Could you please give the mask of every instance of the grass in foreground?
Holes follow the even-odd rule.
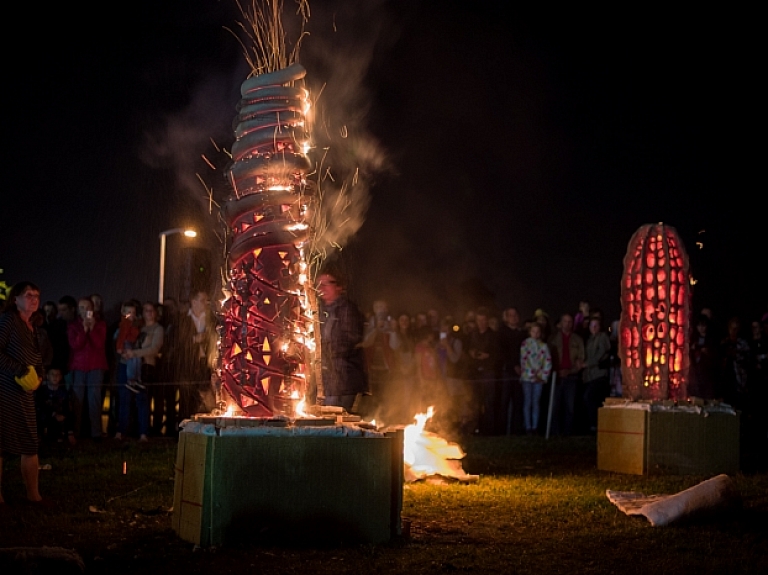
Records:
[[[745,502],[742,510],[718,518],[663,528],[653,528],[646,520],[624,516],[605,497],[605,489],[641,491],[647,493],[673,493],[691,486],[707,477],[683,476],[631,476],[596,471],[595,438],[544,439],[514,437],[510,438],[470,438],[463,446],[468,454],[463,465],[468,472],[481,474],[479,483],[436,485],[424,483],[405,485],[403,516],[411,521],[410,538],[378,546],[300,546],[287,540],[284,545],[259,545],[259,533],[253,533],[253,544],[202,550],[178,539],[170,528],[175,442],[157,440],[146,447],[136,443],[85,445],[41,458],[53,468],[41,473],[42,492],[59,502],[56,510],[47,513],[23,505],[18,460],[7,460],[3,475],[4,493],[12,508],[0,515],[0,547],[56,545],[78,551],[86,563],[88,573],[162,573],[166,575],[200,573],[404,573],[417,574],[451,572],[480,573],[749,573],[768,572],[768,473],[740,474],[734,478]]]

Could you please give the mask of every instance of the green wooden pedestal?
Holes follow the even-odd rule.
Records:
[[[206,547],[237,541],[256,541],[263,536],[288,542],[311,541],[349,541],[369,543],[381,543],[401,534],[401,519],[403,480],[403,443],[402,430],[382,437],[334,437],[312,436],[282,437],[244,436],[215,436],[183,432],[179,435],[174,492],[173,529],[184,540]]]
[[[739,471],[739,415],[720,412],[693,413],[675,410],[661,411],[648,411],[626,408],[604,408],[598,410],[598,423],[597,444],[598,455],[597,468],[602,470],[634,474],[693,474],[698,475],[733,474]]]

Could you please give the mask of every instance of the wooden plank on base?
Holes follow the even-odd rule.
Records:
[[[599,408],[598,413],[597,452],[597,466],[599,470],[642,475],[646,472],[646,444],[647,412],[639,409],[605,408]]]

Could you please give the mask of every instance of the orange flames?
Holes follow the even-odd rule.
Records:
[[[427,421],[434,415],[434,410],[431,405],[426,412],[415,415],[415,423],[405,427],[404,432],[404,472],[406,481],[412,482],[432,476],[440,476],[466,482],[478,480],[479,476],[466,474],[463,469],[460,460],[466,455],[456,443],[451,443],[439,436],[424,429]]]

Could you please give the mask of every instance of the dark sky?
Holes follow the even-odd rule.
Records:
[[[369,183],[366,219],[343,252],[354,298],[367,307],[375,297],[388,298],[394,311],[438,306],[443,312],[462,311],[477,293],[492,293],[495,306],[517,305],[527,317],[539,306],[554,314],[574,310],[585,297],[614,317],[619,313],[619,276],[628,239],[641,224],[663,221],[677,228],[688,249],[697,283],[695,306],[711,305],[721,314],[758,315],[765,311],[765,192],[752,167],[758,160],[754,142],[757,44],[746,14],[673,12],[523,11],[505,3],[399,0],[318,2],[312,2],[312,16],[300,56],[320,112],[320,125],[341,157],[352,145]],[[201,153],[221,167],[224,163],[210,141],[229,148],[237,89],[247,72],[237,41],[221,26],[233,26],[238,14],[230,0],[138,0],[120,12],[94,16],[93,8],[58,4],[43,15],[36,4],[20,8],[19,26],[26,31],[6,77],[6,180],[0,222],[5,238],[0,251],[1,278],[10,283],[27,278],[41,284],[44,300],[101,291],[110,306],[126,297],[156,297],[160,231],[189,224],[203,231],[195,246],[209,246],[219,255],[218,225],[195,174],[220,193],[221,175],[205,167]],[[169,239],[169,290],[174,288],[173,266],[185,241],[178,236]],[[348,139],[337,138],[341,126],[348,127]]]

